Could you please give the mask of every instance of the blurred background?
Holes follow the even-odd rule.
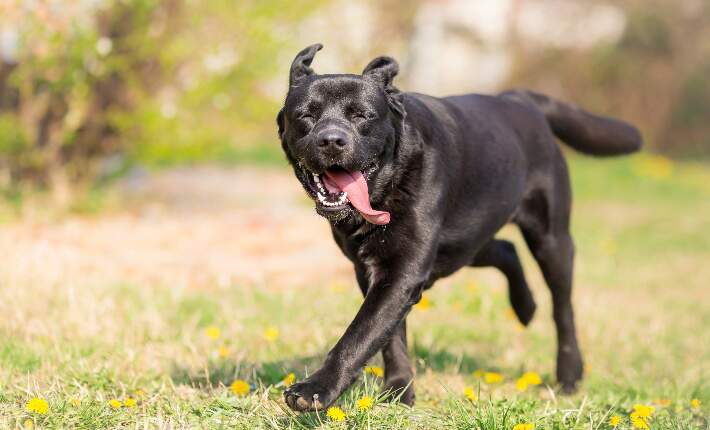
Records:
[[[375,55],[388,54],[400,60],[401,72],[396,82],[401,89],[440,95],[469,92],[495,92],[508,87],[529,87],[581,105],[595,111],[627,119],[642,128],[648,151],[680,158],[707,158],[710,153],[710,3],[706,0],[633,0],[619,1],[511,0],[489,1],[451,0],[394,0],[374,1],[310,0],[295,2],[284,0],[199,1],[187,0],[3,0],[0,4],[0,186],[7,196],[27,187],[49,190],[61,203],[69,194],[126,173],[137,166],[157,167],[199,163],[254,163],[283,164],[275,132],[274,117],[285,95],[288,68],[295,53],[308,44],[321,41],[326,46],[314,63],[318,73],[357,72]]]
[[[554,331],[547,288],[517,229],[506,226],[499,236],[515,242],[540,309],[530,328],[522,330],[509,309],[505,279],[494,269],[462,270],[429,292],[408,319],[417,390],[421,428],[472,428],[471,410],[445,406],[479,383],[470,375],[475,369],[498,370],[507,378],[498,389],[484,387],[480,396],[524,402],[512,408],[506,402],[491,404],[491,416],[533,418],[544,428],[600,427],[612,407],[624,417],[638,403],[657,405],[653,428],[705,428],[710,395],[710,303],[707,292],[710,265],[710,0],[237,0],[0,0],[0,251],[0,427],[19,428],[31,417],[37,428],[126,428],[139,417],[164,428],[224,427],[227,422],[259,422],[258,428],[274,428],[274,415],[294,429],[321,426],[315,417],[300,419],[283,411],[281,380],[293,372],[298,381],[316,367],[347,326],[362,300],[350,264],[333,243],[327,222],[314,214],[313,205],[287,166],[277,137],[275,117],[286,95],[288,68],[299,49],[319,41],[325,45],[312,64],[318,73],[358,73],[374,56],[386,54],[400,61],[399,89],[441,95],[470,92],[494,93],[508,87],[527,87],[639,125],[646,140],[642,154],[597,160],[566,150],[574,193],[572,228],[577,248],[574,301],[587,378],[580,395],[563,400],[544,388],[519,393],[513,382],[525,370],[538,370],[546,383],[554,384]],[[26,404],[31,397],[47,398],[50,413],[29,415]],[[236,378],[249,382],[253,395],[239,398],[227,388]],[[136,411],[107,404],[148,392]],[[372,414],[374,428],[388,428],[389,408],[379,408]]]

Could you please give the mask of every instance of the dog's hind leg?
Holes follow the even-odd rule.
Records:
[[[415,397],[413,382],[414,374],[408,353],[406,329],[406,317],[395,330],[390,340],[382,350],[382,354],[384,363],[384,385],[382,391],[389,394],[388,399],[396,399],[400,402],[410,406],[414,405]],[[356,270],[356,275],[362,294],[366,296],[368,285],[365,274],[361,271]]]
[[[536,305],[534,299],[526,281],[519,258],[514,245],[508,241],[495,239],[490,242],[481,249],[476,256],[472,265],[474,267],[487,267],[491,266],[500,270],[507,277],[510,303],[518,319],[523,325],[527,325],[531,320],[536,309]]]
[[[577,341],[573,309],[571,301],[573,274],[574,245],[569,230],[569,219],[571,203],[571,191],[566,166],[560,155],[555,166],[553,180],[545,187],[531,192],[525,199],[515,221],[520,227],[527,244],[540,267],[552,296],[554,321],[556,326],[558,343],[557,366],[557,378],[565,393],[576,391],[576,383],[582,378],[583,364]]]

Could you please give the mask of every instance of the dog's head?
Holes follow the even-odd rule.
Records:
[[[372,209],[373,186],[383,181],[376,181],[381,168],[391,163],[395,144],[404,116],[404,109],[399,91],[391,84],[399,69],[396,61],[388,57],[378,57],[368,64],[361,75],[317,75],[310,66],[315,55],[323,46],[317,43],[302,50],[295,58],[290,69],[289,88],[284,106],[277,116],[278,130],[283,148],[301,183],[315,202],[317,212],[335,223],[357,213],[372,224],[387,224],[390,220],[390,213]]]

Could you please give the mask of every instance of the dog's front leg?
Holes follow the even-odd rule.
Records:
[[[400,270],[391,270],[373,283],[366,294],[364,301],[355,318],[342,337],[328,354],[322,367],[303,382],[292,385],[284,394],[286,403],[294,410],[299,411],[321,410],[333,403],[355,380],[364,364],[386,344],[411,308],[420,299],[422,290],[429,280],[428,271],[413,269],[413,267],[426,267],[421,264],[407,264]]]

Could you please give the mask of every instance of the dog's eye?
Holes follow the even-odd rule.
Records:
[[[353,117],[354,120],[359,122],[373,119],[375,115],[368,113],[360,112],[354,114]]]
[[[308,113],[304,113],[299,115],[298,114],[298,119],[303,120],[310,121],[314,120],[314,116],[312,114]]]

